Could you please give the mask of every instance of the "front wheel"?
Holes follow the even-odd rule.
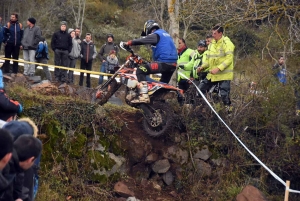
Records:
[[[159,102],[161,103],[155,103],[152,105],[148,105],[151,109],[146,112],[144,111],[143,127],[149,136],[154,137],[158,137],[162,135],[167,132],[167,130],[171,127],[173,118],[173,112],[169,105],[166,103]],[[149,112],[151,112],[151,115],[149,115]]]

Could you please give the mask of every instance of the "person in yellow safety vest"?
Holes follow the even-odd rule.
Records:
[[[202,65],[203,61],[206,60],[207,51],[207,45],[205,40],[200,40],[198,43],[197,47],[197,51],[195,51],[195,53],[192,58],[191,61],[184,65],[180,65],[179,67],[184,70],[186,71],[190,71],[191,73],[191,78],[197,81],[204,80],[207,74],[206,70],[205,72],[203,72],[197,73],[197,68]],[[200,74],[200,78],[199,76]]]
[[[177,65],[180,66],[181,66],[188,63],[192,58],[195,52],[195,51],[187,47],[184,39],[182,38],[181,37],[178,41],[178,46],[177,50],[178,52],[178,56]],[[191,72],[191,68],[190,70],[178,69],[177,76],[178,88],[183,89],[181,90],[185,91],[189,88],[189,84],[187,79],[179,74],[179,72],[184,74],[187,78],[190,78]]]
[[[206,78],[199,84],[199,88],[202,93],[206,93],[213,85],[219,84],[219,88],[221,97],[224,104],[227,112],[231,114],[233,107],[232,109],[230,98],[230,81],[233,80],[233,72],[234,64],[233,66],[234,55],[234,51],[235,47],[229,38],[223,35],[224,30],[222,26],[216,25],[212,30],[212,35],[214,39],[212,41],[208,48],[207,59],[197,70],[198,73],[204,70],[208,70],[208,74]]]

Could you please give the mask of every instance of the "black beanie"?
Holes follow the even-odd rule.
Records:
[[[37,23],[36,22],[35,18],[31,17],[32,18],[28,18],[28,21],[33,24]]]

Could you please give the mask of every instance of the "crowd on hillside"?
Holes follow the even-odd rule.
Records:
[[[26,28],[18,21],[19,15],[13,12],[10,17],[10,21],[2,25],[2,19],[0,16],[0,40],[4,47],[5,58],[19,59],[20,49],[23,53],[23,59],[28,62],[36,62],[44,64],[47,64],[49,59],[49,48],[54,52],[54,64],[57,66],[75,68],[77,60],[80,62],[80,69],[91,71],[92,69],[92,64],[97,55],[96,47],[92,40],[92,33],[87,33],[84,39],[81,39],[81,32],[80,28],[67,28],[67,21],[61,21],[60,23],[59,30],[52,35],[51,43],[48,48],[48,45],[45,39],[42,35],[42,30],[36,25],[36,19],[32,17],[27,20]],[[99,50],[98,57],[102,62],[100,69],[101,72],[106,73],[114,66],[118,65],[118,58],[117,58],[119,50],[118,46],[114,44],[114,38],[113,34],[107,34],[107,40]],[[55,68],[54,73],[54,78],[52,78],[47,65],[42,65],[47,79],[51,81],[70,84],[74,84],[74,80],[73,71]],[[10,61],[6,60],[3,65],[2,69],[4,74],[10,74],[14,77],[14,74],[20,73],[17,60],[13,62],[12,70],[10,67]],[[24,70],[23,74],[26,76],[35,76],[36,65],[33,63],[24,63]],[[86,87],[91,87],[90,74],[87,72]],[[81,73],[78,85],[83,86],[84,73]],[[103,80],[103,76],[99,76],[99,84],[102,84]]]

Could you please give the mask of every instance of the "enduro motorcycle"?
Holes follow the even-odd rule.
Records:
[[[138,83],[137,77],[135,73],[137,67],[148,62],[143,59],[143,58],[133,52],[133,50],[122,41],[119,46],[124,50],[130,52],[130,55],[126,58],[126,62],[122,65],[115,68],[114,73],[103,85],[97,87],[97,92],[93,94],[92,100],[97,103],[101,105],[105,104],[112,95],[123,85],[125,85],[125,103],[131,106],[142,110],[144,118],[143,121],[143,127],[146,132],[149,136],[156,137],[163,135],[172,125],[173,115],[174,114],[171,108],[166,100],[181,97],[183,96],[183,91],[179,89],[168,84],[156,81],[148,77],[147,80],[150,103],[131,103],[131,101],[139,96],[138,89],[137,85]],[[115,80],[118,75],[120,79],[120,83]]]

